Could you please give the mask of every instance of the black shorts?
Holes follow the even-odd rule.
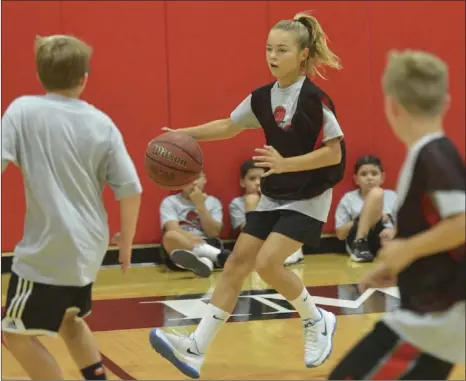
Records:
[[[321,235],[322,232],[323,222],[299,212],[288,210],[273,210],[271,211],[254,211],[246,214],[246,223],[243,229],[243,232],[265,241],[271,232],[279,233],[294,240],[313,247],[319,247]]]
[[[425,353],[402,339],[386,325],[380,321],[375,326],[373,330],[366,336],[345,356],[331,373],[328,379],[333,380],[446,380],[452,369],[452,364]]]
[[[91,313],[91,304],[92,284],[83,287],[49,285],[26,280],[19,277],[12,272],[8,288],[6,304],[2,318],[2,330],[8,332],[21,334],[40,335],[56,335],[60,328],[64,316],[67,310],[76,310],[79,317],[85,317]]]
[[[370,252],[375,256],[381,247],[381,243],[379,235],[385,228],[384,224],[383,224],[382,220],[379,220],[376,225],[372,227],[369,231],[368,237],[367,238]],[[359,221],[359,216],[355,218],[352,228],[350,230],[346,239],[346,244],[347,250],[352,247],[352,245],[356,237]],[[351,254],[351,252],[348,253]]]

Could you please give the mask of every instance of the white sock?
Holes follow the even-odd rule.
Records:
[[[312,297],[309,293],[305,287],[304,287],[302,292],[300,296],[296,299],[290,302],[299,314],[303,320],[310,319],[314,321],[320,320],[321,316],[321,313],[316,306],[313,301]]]
[[[196,346],[198,350],[202,355],[206,350],[215,337],[216,334],[219,329],[229,318],[230,314],[222,310],[211,304],[208,305],[210,310],[202,319],[192,336],[195,342]]]
[[[197,245],[193,248],[192,252],[198,256],[205,257],[209,259],[213,262],[216,262],[218,254],[220,254],[221,250],[213,246],[206,243],[202,243]]]

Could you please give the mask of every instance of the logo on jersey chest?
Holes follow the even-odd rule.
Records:
[[[274,118],[277,125],[285,131],[289,130],[291,127],[291,123],[285,124],[286,116],[286,111],[285,107],[281,106],[277,106],[274,111]]]
[[[197,212],[195,211],[189,211],[186,216],[185,220],[184,221],[180,221],[180,225],[189,226],[194,227],[199,229],[201,228],[200,219],[200,218]]]

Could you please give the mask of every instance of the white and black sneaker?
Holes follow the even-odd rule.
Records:
[[[292,254],[287,258],[286,259],[284,263],[286,267],[287,266],[297,264],[303,261],[304,259],[304,255],[301,247],[299,250]]]
[[[175,332],[171,333],[164,332],[163,330],[156,328],[151,331],[149,338],[152,348],[163,357],[174,365],[177,369],[190,378],[200,378],[200,369],[204,361],[204,354],[201,354],[197,349],[196,343],[192,337],[179,334]]]
[[[370,262],[374,261],[374,255],[370,251],[368,242],[367,238],[363,238],[356,240],[352,243],[351,247],[347,247],[347,251],[348,251],[352,260],[356,262]]]
[[[332,351],[333,343],[333,336],[336,329],[336,316],[332,313],[322,309],[318,308],[321,314],[321,318],[316,321],[312,321],[311,319],[303,320],[304,334],[305,365],[309,368],[316,367],[325,362],[329,357]]]
[[[210,259],[203,257],[199,257],[191,251],[187,250],[175,250],[171,253],[170,257],[173,263],[182,268],[189,270],[193,272],[197,275],[203,277],[208,277],[211,275],[213,268],[213,263]]]

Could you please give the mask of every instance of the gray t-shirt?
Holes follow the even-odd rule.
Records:
[[[336,229],[340,228],[360,215],[362,211],[364,203],[364,200],[361,195],[359,189],[352,191],[345,194],[340,201],[336,209],[335,216],[335,227]],[[384,195],[383,214],[389,215],[394,219],[396,218],[397,210],[396,211],[397,194],[392,190],[384,190]],[[390,221],[385,223],[385,227],[393,227],[393,225]]]
[[[108,247],[109,236],[107,218],[102,197],[105,182],[110,185],[117,200],[140,193],[142,189],[135,167],[125,147],[121,133],[109,117],[98,109],[82,100],[66,98],[55,94],[40,96],[23,96],[12,102],[2,118],[2,173],[10,161],[20,168],[24,179],[27,208],[25,220],[24,236],[15,248],[12,269],[15,273],[26,280],[55,285],[82,286],[94,282]]]
[[[167,196],[162,202],[160,208],[161,226],[163,230],[167,222],[172,221],[177,221],[183,230],[205,237],[205,234],[202,229],[199,216],[195,204],[183,197],[181,193],[177,193],[179,194]],[[223,216],[223,210],[221,202],[216,198],[210,195],[205,199],[205,206],[214,220],[222,224]]]
[[[266,211],[280,209],[284,209],[293,210],[307,215],[326,223],[330,209],[332,198],[332,189],[329,189],[316,197],[309,199],[296,201],[278,200],[272,199],[262,194],[258,205],[255,211]],[[276,82],[271,90],[271,104],[277,124],[282,128],[287,128],[291,121],[296,110],[298,98],[305,79],[303,76],[299,81],[286,88],[279,88]],[[237,124],[245,128],[262,128],[254,114],[251,107],[251,94],[231,113],[230,119]],[[343,133],[335,116],[325,105],[322,105],[323,109],[324,124],[323,129],[323,142],[333,139],[343,137]]]
[[[235,230],[245,223],[246,222],[245,209],[245,196],[241,196],[233,199],[230,204],[229,207],[230,219],[233,230]]]

